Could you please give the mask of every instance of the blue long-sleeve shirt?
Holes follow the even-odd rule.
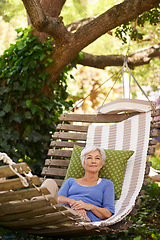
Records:
[[[89,203],[102,208],[106,208],[114,214],[115,210],[114,205],[114,187],[113,182],[107,179],[102,178],[101,182],[96,185],[92,186],[84,186],[77,183],[74,179],[75,178],[70,178],[65,181],[58,194],[59,196],[63,196],[76,200],[81,200],[87,203]],[[101,220],[90,210],[88,212],[87,210],[87,215],[91,220],[93,222]]]

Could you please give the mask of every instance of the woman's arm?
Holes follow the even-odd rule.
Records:
[[[59,196],[58,199],[58,203],[61,203],[66,204],[71,206],[71,203],[72,205],[75,201],[76,200],[63,196]]]
[[[93,205],[92,209],[91,210],[95,215],[101,219],[105,219],[111,217],[112,215],[112,214],[107,208],[103,208],[99,207]]]
[[[83,209],[87,210],[91,210],[97,217],[101,219],[105,219],[111,217],[112,215],[112,214],[107,208],[103,208],[95,206],[96,205],[86,203],[80,200],[78,201],[76,201],[72,203],[71,203],[70,207],[71,205],[72,209],[77,210]]]
[[[87,218],[86,210],[84,209],[73,209],[72,206],[75,202],[78,202],[76,200],[68,198],[69,197],[59,196],[58,199],[58,203],[62,203],[65,204],[70,205],[71,208],[77,212],[77,214],[85,219]]]

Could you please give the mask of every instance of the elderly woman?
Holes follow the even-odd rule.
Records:
[[[100,169],[101,169],[106,159],[104,150],[98,147],[93,146],[91,147],[87,147],[82,150],[81,155],[81,161],[82,165],[85,170],[85,175],[81,178],[77,179],[71,178],[67,179],[59,191],[58,196],[58,201],[60,204],[64,204],[70,207],[74,210],[81,216],[82,216],[85,220],[88,216],[91,221],[98,221],[101,219],[105,219],[111,217],[114,212],[114,186],[112,181],[103,178],[101,179],[98,177]]]

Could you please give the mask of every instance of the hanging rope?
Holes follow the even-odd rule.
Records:
[[[72,108],[71,106],[68,112],[67,112],[68,114],[70,110],[71,111],[73,111],[76,107],[80,107],[77,105],[82,105],[85,100],[100,88],[107,82],[111,79],[118,74],[118,77],[122,71],[123,67],[124,69],[124,64],[120,69],[121,70],[119,70],[110,77],[107,79],[95,89],[84,98],[79,101],[78,100],[78,104],[77,102]],[[111,89],[112,91],[113,86]],[[115,83],[117,80],[116,78],[116,80]]]
[[[127,60],[125,63],[125,67],[126,67],[129,73],[132,77],[136,83],[139,88],[147,99],[151,104],[151,101],[150,100],[140,85],[131,72],[131,71],[128,65]]]
[[[15,165],[15,161],[14,163],[11,158],[5,153],[0,152],[0,160],[1,160],[5,163],[9,165],[10,169],[20,178],[20,180],[24,186],[24,187],[28,187],[29,185],[29,184],[25,177],[24,177],[18,172],[16,168],[13,168],[13,165]]]
[[[119,73],[116,79],[111,88],[103,102],[98,111],[97,114],[101,111],[100,110],[104,104],[110,93],[114,87],[114,86],[117,82],[119,78],[119,77],[123,70],[125,66],[124,63],[122,67],[123,68],[121,68]]]

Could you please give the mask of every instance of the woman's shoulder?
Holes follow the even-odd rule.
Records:
[[[104,184],[108,184],[113,185],[113,182],[109,179],[102,178],[103,185]]]
[[[74,182],[74,178],[69,178],[64,181],[66,182],[71,182],[69,183]]]

